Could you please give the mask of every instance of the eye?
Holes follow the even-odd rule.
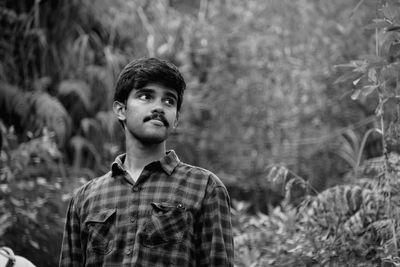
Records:
[[[176,100],[173,98],[168,97],[168,99],[167,97],[164,101],[167,105],[171,106],[175,106],[176,104]]]
[[[151,94],[147,93],[141,93],[137,95],[138,99],[143,100],[147,100],[151,99]]]

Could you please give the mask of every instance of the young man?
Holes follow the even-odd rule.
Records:
[[[177,125],[183,95],[186,85],[178,69],[171,63],[154,58],[134,60],[125,67],[118,78],[113,106],[113,110],[123,126],[125,134],[126,153],[117,157],[108,173],[101,177],[92,180],[78,190],[72,199],[68,210],[61,257],[59,266],[208,266],[233,266],[233,240],[230,215],[230,201],[226,188],[214,174],[206,170],[183,163],[178,158],[174,151],[166,151],[165,144],[169,134]]]

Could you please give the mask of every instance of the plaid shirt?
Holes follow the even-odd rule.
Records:
[[[118,156],[112,165],[111,171],[103,176],[90,181],[79,189],[71,200],[68,209],[60,262],[60,266],[181,266],[233,266],[233,240],[230,213],[230,200],[226,189],[218,177],[209,171],[180,162],[174,151],[169,151],[165,157],[146,166],[134,185],[123,166],[125,155]]]

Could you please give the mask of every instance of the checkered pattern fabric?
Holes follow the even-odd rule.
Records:
[[[111,171],[103,176],[92,180],[82,187],[78,189],[71,201],[68,209],[60,262],[60,266],[153,266],[233,266],[233,240],[230,213],[230,200],[226,189],[217,176],[206,170],[180,162],[174,151],[169,151],[165,157],[146,166],[135,184],[123,167],[124,155],[118,156],[112,166]]]

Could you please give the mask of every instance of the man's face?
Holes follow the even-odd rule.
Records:
[[[149,83],[144,88],[131,90],[121,118],[119,114],[119,119],[124,119],[126,132],[144,144],[157,144],[166,140],[172,129],[176,126],[178,117],[177,106],[178,95],[174,90],[159,84],[153,83]]]

